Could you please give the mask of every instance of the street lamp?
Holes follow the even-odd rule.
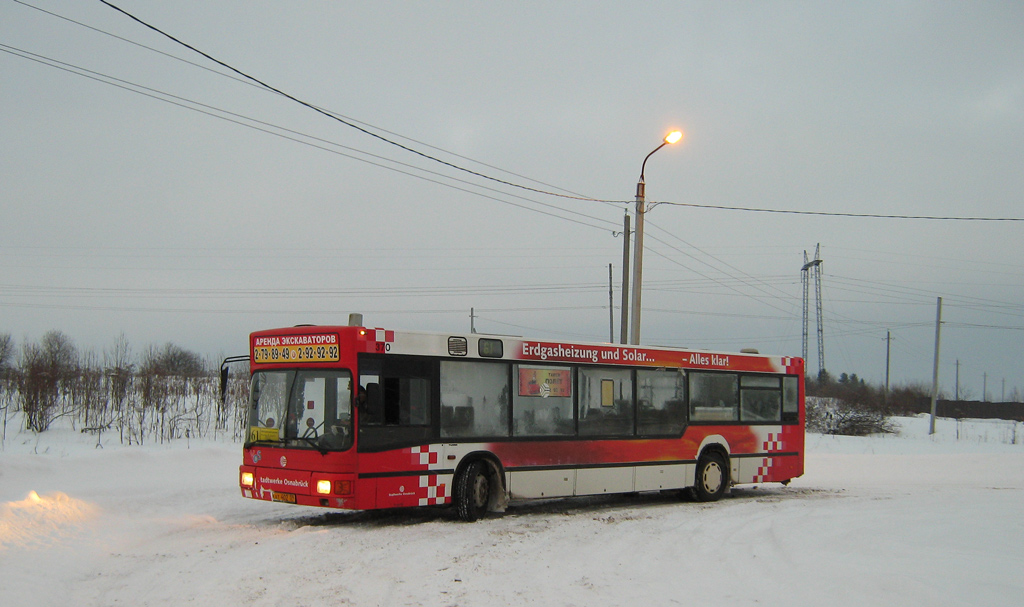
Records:
[[[646,156],[643,162],[641,172],[636,191],[636,206],[635,210],[636,220],[633,266],[631,339],[630,344],[639,345],[640,339],[642,267],[644,224],[644,215],[646,211],[644,170],[648,159],[656,152],[666,145],[675,143],[683,139],[683,133],[679,131],[672,131],[666,136],[661,144]]]

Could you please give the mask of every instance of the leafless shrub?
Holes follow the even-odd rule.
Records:
[[[234,441],[243,440],[246,434],[247,377],[243,374],[232,376],[227,385],[227,399],[220,400],[218,379],[201,356],[171,343],[149,347],[136,364],[128,340],[122,335],[99,356],[93,351],[78,352],[70,338],[58,331],[50,331],[37,343],[26,341],[18,352],[9,334],[0,334],[0,401],[5,441],[7,422],[20,413],[26,430],[38,433],[46,431],[55,419],[64,415],[75,429],[97,434],[97,447],[102,446],[102,432],[116,429],[123,444],[141,444],[147,441],[201,438],[211,434],[228,433]]]
[[[0,434],[0,445],[6,444],[7,424],[14,412],[12,406],[16,389],[16,377],[13,365],[15,352],[13,339],[9,333],[2,333],[0,337],[0,418],[2,418],[2,434]]]
[[[851,436],[866,436],[876,434],[894,433],[896,429],[890,418],[879,410],[867,408],[850,402],[834,398],[822,397],[807,397],[806,402],[806,426],[808,431],[824,434]]]
[[[870,385],[855,375],[842,374],[835,380],[827,372],[814,379],[808,378],[806,382],[806,426],[809,431],[826,434],[859,436],[895,432],[895,427],[891,420],[892,404],[884,388]]]
[[[58,331],[47,332],[38,344],[27,342],[23,344],[20,364],[19,391],[22,411],[25,415],[26,428],[38,432],[45,431],[57,416],[66,414],[73,410],[70,396],[77,373],[78,363],[78,353],[70,338]]]
[[[107,417],[103,418],[97,426],[98,433],[112,424],[117,424],[122,443],[127,439],[125,435],[129,398],[133,391],[135,366],[132,361],[131,348],[123,332],[111,347],[104,350],[103,364],[107,390]]]

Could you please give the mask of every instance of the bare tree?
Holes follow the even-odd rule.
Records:
[[[247,383],[242,376],[229,382],[229,400],[222,402],[218,396],[218,384],[209,364],[200,355],[171,343],[150,347],[136,360],[123,333],[100,355],[91,350],[79,351],[71,339],[56,329],[47,333],[37,342],[25,340],[18,349],[8,334],[0,334],[0,411],[5,441],[7,422],[20,414],[26,430],[44,432],[59,417],[67,417],[73,427],[97,434],[97,446],[102,446],[102,433],[117,426],[122,444],[142,444],[146,439],[166,441],[182,438],[200,438],[210,433],[228,432],[236,440],[244,439],[247,407]]]
[[[807,403],[806,408],[806,425],[808,430],[821,433],[860,436],[877,433],[892,433],[895,429],[890,419],[895,393],[891,391],[887,398],[883,388],[869,385],[855,374],[841,373],[838,380],[834,380],[829,374],[821,374],[818,379],[808,378],[806,382]]]
[[[212,380],[202,356],[171,343],[167,343],[161,347],[151,346],[143,356],[139,373],[142,407],[152,413],[149,417],[149,426],[145,428],[136,427],[137,437],[141,442],[145,432],[156,432],[159,440],[164,441],[182,437],[202,436],[203,425],[210,417],[208,410],[215,399],[205,396],[212,391]]]
[[[127,405],[133,384],[135,367],[132,361],[131,348],[125,336],[122,332],[118,337],[113,346],[104,350],[103,361],[104,373],[106,377],[110,419],[106,420],[104,426],[116,422],[120,433],[121,442],[125,441],[125,425],[128,420]]]
[[[106,422],[109,399],[104,383],[104,372],[98,356],[94,350],[86,350],[80,357],[73,388],[73,406],[75,413],[73,419],[77,419],[83,424],[83,431],[98,431]]]
[[[833,397],[812,397],[806,398],[806,422],[808,431],[833,435],[864,436],[875,434],[895,433],[896,429],[890,418],[878,410],[864,407],[852,402]]]
[[[13,364],[15,352],[13,339],[9,333],[2,333],[0,337],[0,417],[2,417],[2,434],[0,434],[0,446],[5,445],[7,424],[11,414],[13,413],[11,405],[13,401],[14,391],[14,373]]]
[[[144,355],[141,369],[143,373],[164,376],[199,377],[207,374],[206,366],[201,356],[194,352],[190,351],[169,342],[158,348],[152,345]]]
[[[12,337],[9,333],[0,334],[0,369],[8,369],[12,365],[14,356],[14,345]]]
[[[59,331],[48,331],[38,345],[27,341],[23,344],[20,364],[19,393],[27,429],[37,432],[44,432],[56,417],[70,411],[67,397],[71,391],[71,384],[75,379],[78,363],[78,353],[71,339]]]

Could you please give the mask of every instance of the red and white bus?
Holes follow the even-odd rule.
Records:
[[[244,497],[305,505],[357,510],[434,505],[454,505],[460,518],[472,521],[488,511],[503,511],[509,500],[683,489],[702,501],[718,500],[733,483],[787,482],[803,473],[804,429],[804,364],[801,358],[751,353],[721,353],[669,348],[577,343],[484,335],[406,332],[356,326],[300,326],[251,333],[250,340],[251,389],[248,433],[239,477]]]

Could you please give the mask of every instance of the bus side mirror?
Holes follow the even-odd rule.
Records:
[[[236,362],[250,361],[250,355],[241,355],[228,357],[223,360],[220,369],[220,397],[221,403],[223,406],[226,402],[227,383],[229,375],[229,365]]]
[[[226,395],[227,383],[229,371],[228,367],[225,363],[220,370],[220,400],[222,405],[224,405],[226,401]]]

